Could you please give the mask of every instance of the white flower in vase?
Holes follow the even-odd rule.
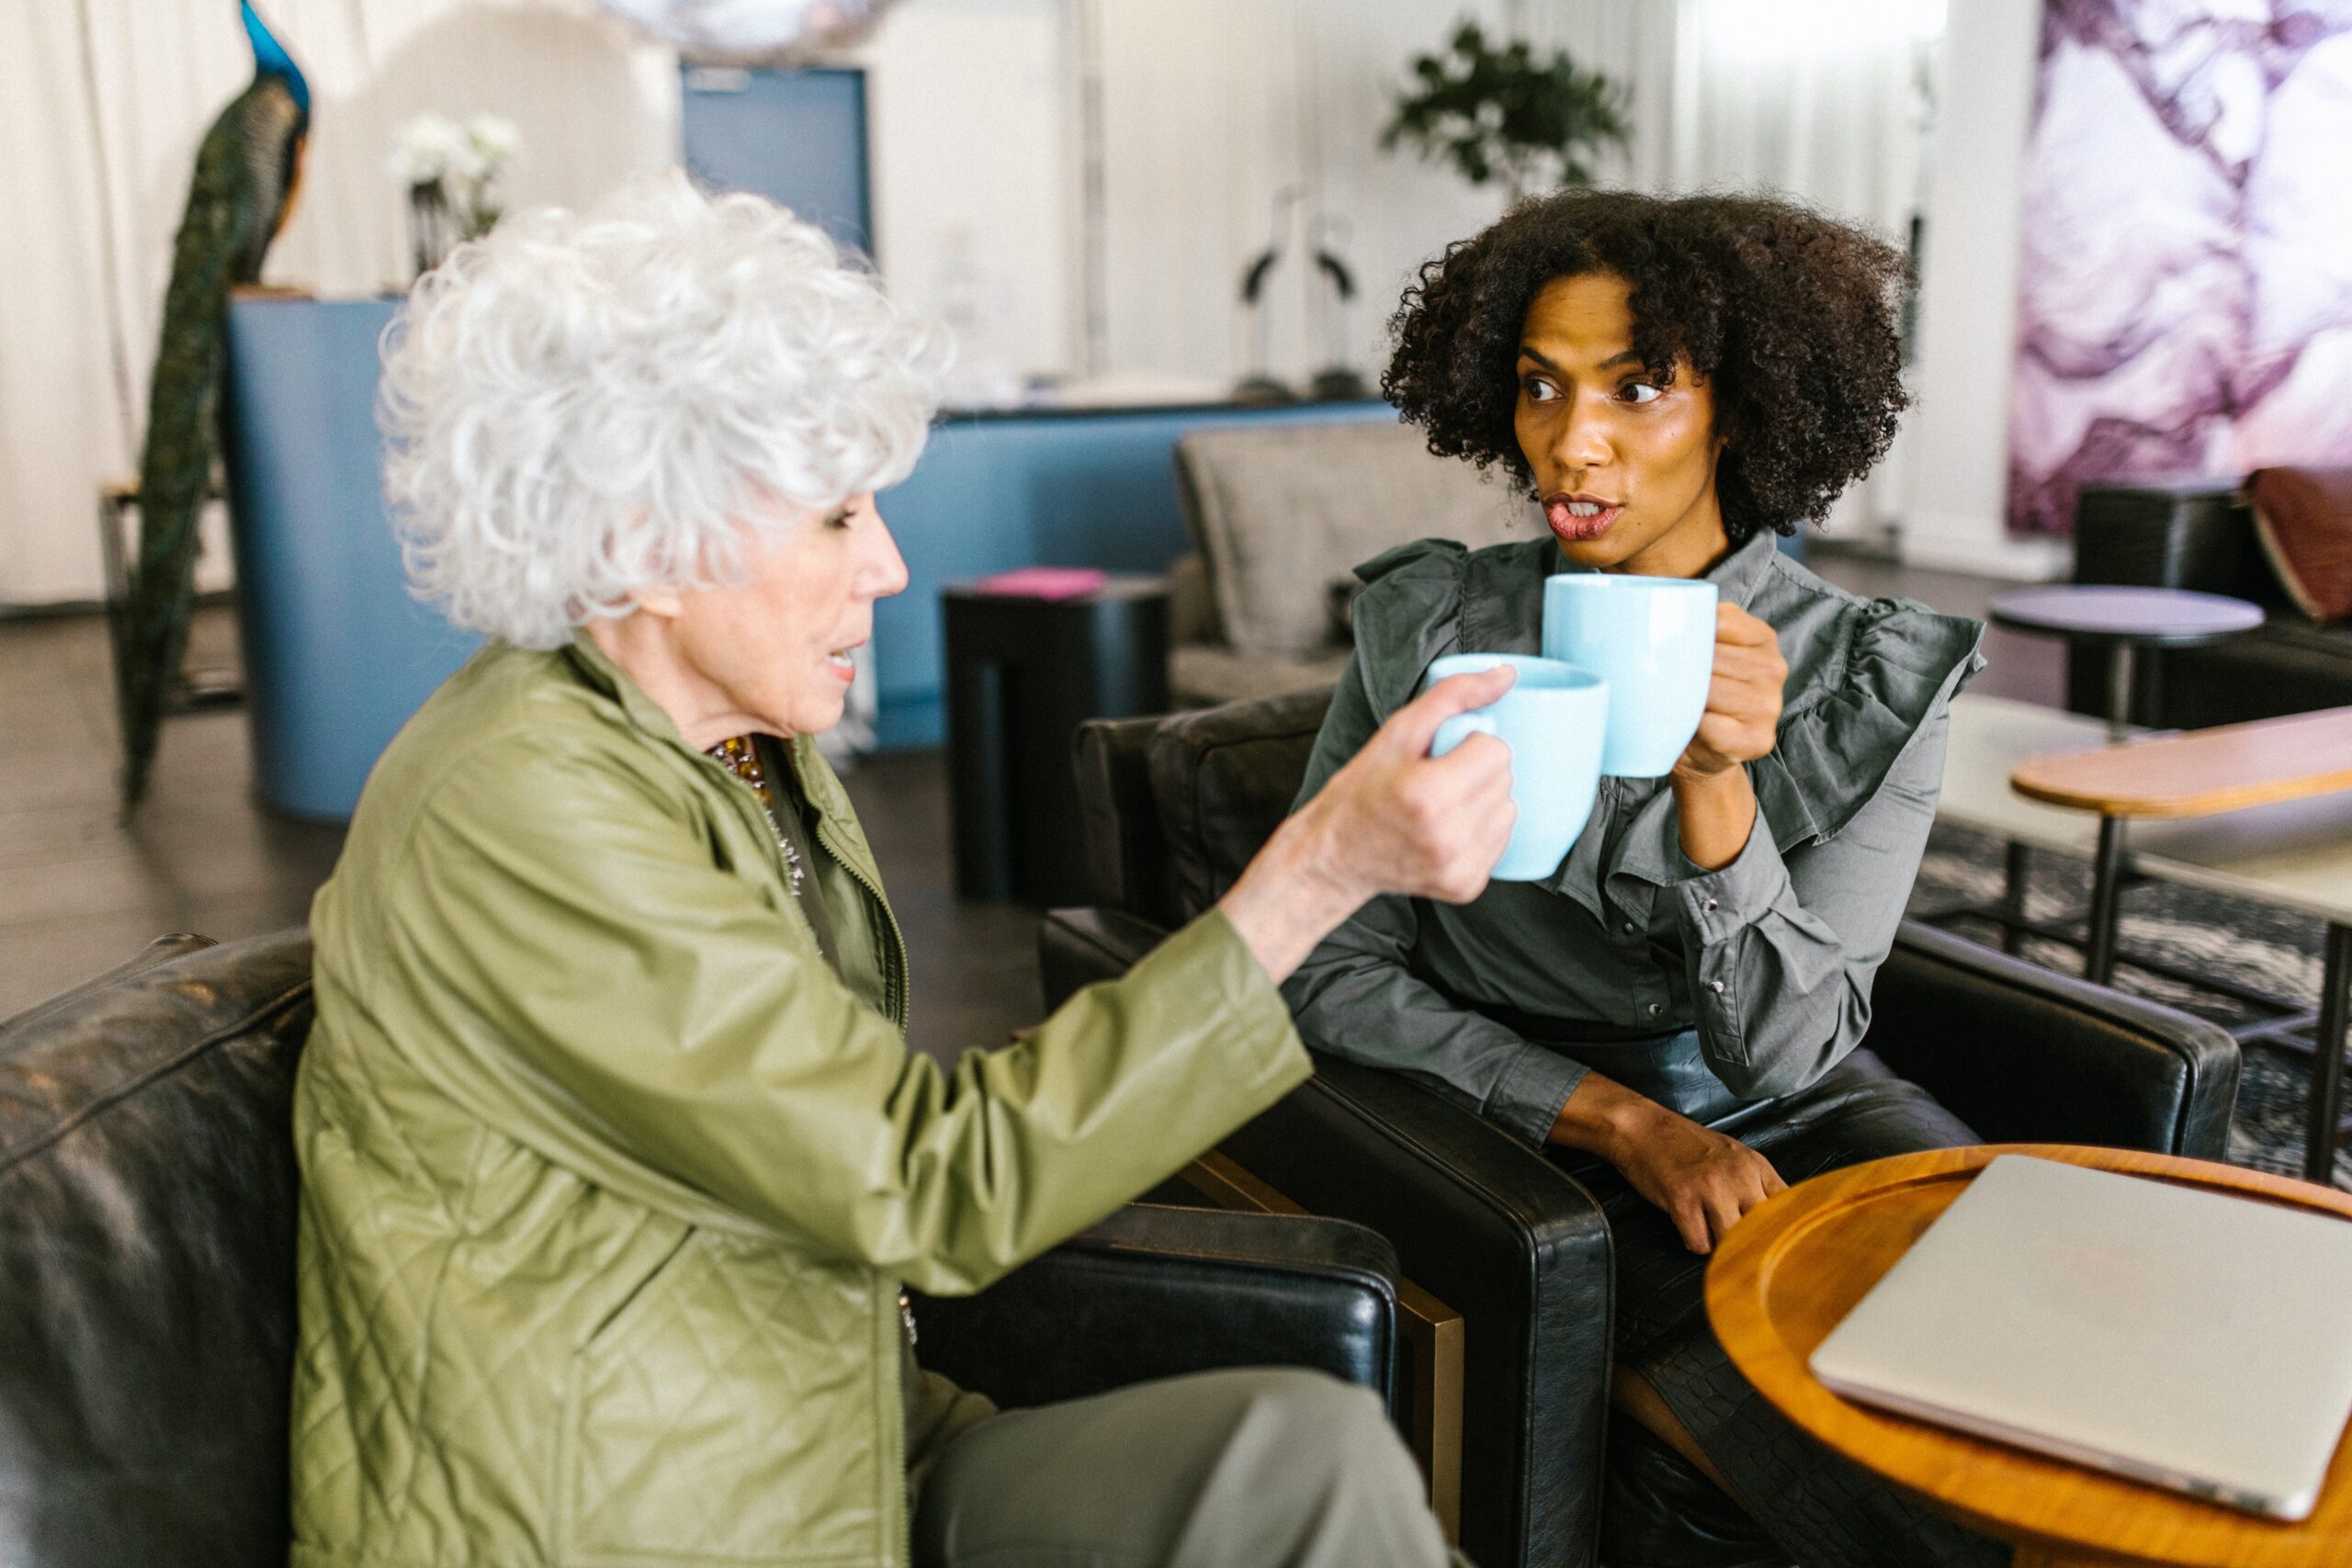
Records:
[[[453,244],[486,234],[502,212],[490,189],[494,179],[521,154],[522,138],[513,121],[492,114],[479,114],[462,125],[444,115],[427,114],[415,117],[401,129],[387,165],[388,173],[409,191],[411,242],[419,274],[438,264]]]
[[[449,118],[433,113],[414,117],[401,129],[386,167],[392,179],[410,188],[435,184],[449,173],[467,151],[467,131]]]
[[[478,180],[492,180],[518,157],[523,148],[519,129],[510,119],[492,114],[479,114],[464,126],[464,138]]]

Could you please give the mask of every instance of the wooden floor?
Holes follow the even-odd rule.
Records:
[[[181,930],[225,938],[274,931],[306,919],[311,895],[333,866],[343,832],[275,818],[252,805],[246,719],[235,711],[185,716],[165,725],[152,797],[132,821],[122,820],[116,789],[120,761],[104,622],[90,616],[0,622],[0,1017],[130,954],[154,936]],[[226,609],[202,610],[191,639],[192,663],[213,664],[233,658],[233,626]]]
[[[303,922],[313,891],[331,871],[342,840],[340,829],[284,821],[254,806],[245,717],[238,711],[187,715],[166,724],[152,797],[128,824],[119,818],[115,782],[119,762],[105,627],[97,617],[0,620],[0,1018],[131,953],[157,934],[187,930],[227,941]],[[1034,955],[1036,912],[1023,906],[964,903],[952,896],[944,773],[935,751],[870,759],[846,779],[910,942],[914,969],[910,1038],[943,1061],[967,1046],[997,1043],[1041,1013]],[[1854,558],[1815,556],[1815,569],[1859,592],[1906,593],[1954,613],[1978,615],[1996,582],[1951,574],[1911,571]],[[2054,703],[2061,677],[2057,645],[1994,631],[1986,643],[1994,663],[1976,689]],[[200,611],[192,643],[195,664],[233,662],[233,625],[226,609]]]

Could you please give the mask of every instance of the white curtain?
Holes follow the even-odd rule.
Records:
[[[0,293],[0,605],[94,599],[102,588],[94,513],[99,486],[135,470],[164,287],[198,142],[217,112],[251,79],[251,57],[232,0],[6,0],[0,50],[0,273],[9,283]],[[312,133],[299,209],[270,256],[266,280],[338,296],[402,286],[409,276],[403,197],[382,171],[393,130],[416,112],[501,112],[522,128],[526,151],[501,187],[511,205],[583,201],[632,173],[675,162],[675,60],[577,0],[266,0],[261,9],[301,65],[313,94]],[[205,578],[220,581],[224,558],[215,529]]]
[[[1925,85],[1932,42],[1942,28],[1943,0],[1681,0],[1668,181],[1677,188],[1767,188],[1787,192],[1902,240],[1920,199],[1927,130]]]
[[[1842,218],[1866,224],[1897,245],[1907,245],[1912,216],[1925,211],[1931,51],[1943,25],[1944,0],[1680,0],[1671,128],[1664,182],[1676,189],[1764,189],[1792,195]],[[1895,521],[1904,487],[1905,439],[1900,433],[1894,449],[1870,478],[1834,504],[1826,526],[1832,538],[1878,540]]]

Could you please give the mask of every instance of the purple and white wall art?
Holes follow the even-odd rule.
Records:
[[[2352,0],[2045,0],[2035,119],[2027,152],[2018,352],[2010,419],[2009,526],[2021,534],[2065,533],[2080,483],[2154,476],[2240,476],[2255,467],[2291,463],[2352,464]]]

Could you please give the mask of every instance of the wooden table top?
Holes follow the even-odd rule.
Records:
[[[2162,818],[2205,816],[2352,789],[2352,706],[2131,740],[2119,745],[2033,759],[2018,765],[2010,775],[2013,789],[2032,799],[2112,816]]]
[[[1752,1212],[1725,1237],[1706,1275],[1706,1304],[1716,1335],[1741,1372],[1792,1422],[1838,1452],[1920,1495],[1969,1524],[2018,1546],[2017,1562],[2126,1568],[2316,1568],[2352,1563],[2352,1442],[2338,1448],[2314,1516],[2296,1525],[2269,1520],[1850,1403],[1827,1390],[1806,1369],[1811,1352],[1986,1163],[2002,1153],[2020,1153],[2222,1190],[2352,1218],[2352,1194],[2216,1163],[2117,1150],[2027,1144],[1936,1151],[1872,1162],[1804,1181]]]
[[[2210,816],[2136,821],[2130,851],[2133,865],[2150,875],[2294,909],[2324,921],[2352,922],[2352,790]],[[2050,755],[2104,749],[2105,728],[2101,720],[2011,700],[1970,693],[1955,697],[1938,820],[2061,852],[2088,854],[2095,849],[2099,819],[2092,811],[2029,799],[2011,787],[2011,773],[2023,763]]]

